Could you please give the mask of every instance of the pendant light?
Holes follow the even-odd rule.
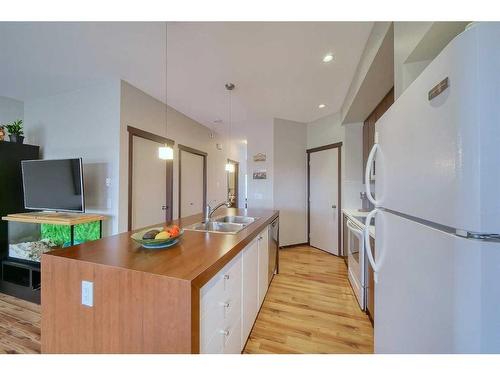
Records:
[[[166,68],[165,73],[166,73],[165,78],[166,85],[165,98],[165,105],[166,135],[167,137],[168,131],[167,133],[168,127],[168,113],[167,96],[168,98],[167,92],[168,90],[167,77],[167,24],[165,21],[165,33],[166,37],[165,42],[165,64]],[[158,157],[163,160],[173,160],[174,154],[173,148],[170,145],[166,144],[158,148]]]
[[[230,148],[231,137],[232,129],[232,91],[235,87],[236,86],[232,83],[227,83],[226,82],[225,87],[229,92],[229,134],[228,151]],[[235,172],[235,168],[234,164],[233,164],[228,161],[225,166],[225,170],[230,173],[234,173]]]

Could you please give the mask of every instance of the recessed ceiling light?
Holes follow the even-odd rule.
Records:
[[[333,54],[331,53],[326,54],[323,58],[323,62],[326,63],[331,62],[333,59]]]
[[[320,104],[319,103],[318,108],[322,109],[326,107],[326,105],[324,104]]]

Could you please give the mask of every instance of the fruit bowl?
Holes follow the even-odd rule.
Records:
[[[148,228],[137,232],[131,235],[131,237],[134,241],[138,243],[144,247],[153,249],[158,248],[165,248],[173,246],[178,243],[181,237],[184,233],[184,230],[180,229],[177,235],[166,238],[144,238],[145,234],[152,231],[164,232],[165,228],[161,227],[156,227],[154,228]]]

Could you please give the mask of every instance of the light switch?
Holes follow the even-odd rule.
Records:
[[[82,292],[81,290],[82,302],[81,300],[82,305],[90,307],[93,307],[93,282],[89,281],[82,280]]]

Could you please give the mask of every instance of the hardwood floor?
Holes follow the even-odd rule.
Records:
[[[33,303],[22,300],[0,293],[0,354],[8,353],[12,354],[21,353],[40,353],[40,306]]]
[[[360,311],[347,279],[347,270],[343,260],[308,246],[280,250],[280,274],[275,276],[269,290],[243,353],[373,353],[373,329],[367,315]],[[40,306],[0,293],[0,353],[40,353]]]
[[[280,274],[274,277],[243,353],[373,353],[373,329],[367,315],[360,310],[347,278],[347,269],[343,259],[308,246],[302,246],[280,250]]]

